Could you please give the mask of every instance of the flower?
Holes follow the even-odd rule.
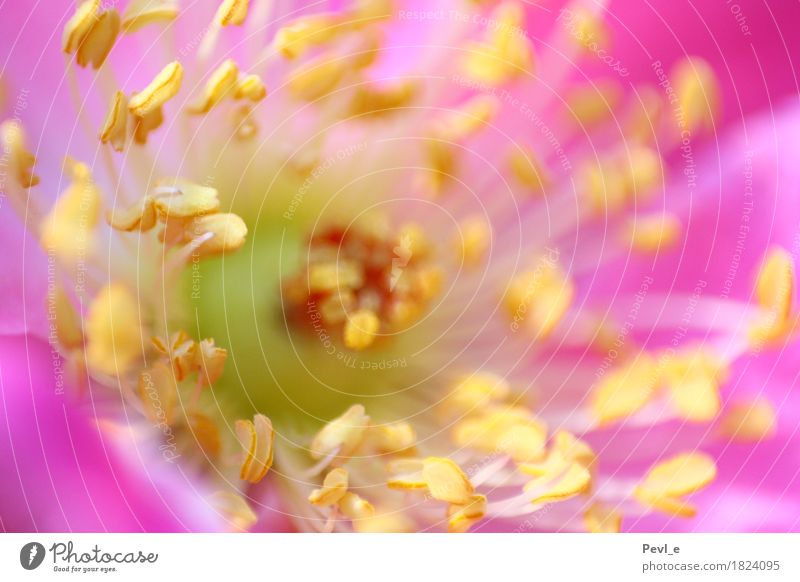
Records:
[[[34,89],[17,88],[0,131],[4,146],[5,192],[25,231],[11,225],[3,235],[11,262],[0,319],[4,434],[0,462],[19,482],[3,484],[0,517],[9,529],[397,531],[619,531],[623,529],[794,530],[799,500],[789,489],[797,473],[794,375],[783,366],[795,348],[796,205],[786,198],[799,179],[785,160],[800,120],[786,71],[768,70],[765,93],[758,93],[748,59],[724,61],[702,49],[677,56],[668,41],[647,42],[625,30],[626,7],[577,2],[550,9],[510,1],[427,5],[355,0],[335,9],[272,13],[271,3],[227,0],[202,8],[167,0],[133,1],[120,8],[89,0],[64,9],[62,46],[54,48],[43,33],[61,14],[49,10],[27,42],[44,46],[40,61],[66,56],[63,75],[38,73]],[[755,33],[757,5],[741,2],[722,35],[734,46]],[[13,87],[41,65],[15,53],[5,79]],[[777,59],[787,48],[771,34],[759,46]],[[71,99],[74,115],[60,104],[63,92]]]

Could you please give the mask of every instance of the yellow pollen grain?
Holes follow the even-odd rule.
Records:
[[[124,33],[129,34],[137,31],[151,24],[163,24],[171,22],[178,16],[179,10],[177,2],[173,0],[132,0],[126,7],[123,13],[122,22],[122,28]]]
[[[207,239],[194,249],[201,256],[212,256],[237,251],[245,244],[248,230],[242,218],[235,214],[227,213],[218,213],[198,217],[191,220],[184,226],[184,242],[189,243],[195,241],[199,236],[212,235]]]
[[[534,492],[534,496],[530,502],[534,504],[539,504],[567,500],[588,491],[591,486],[591,473],[584,467],[577,463],[566,464],[566,471],[547,474],[528,483],[524,489],[529,492]]]
[[[508,165],[517,181],[530,193],[536,195],[543,194],[549,182],[546,172],[540,163],[539,159],[530,147],[526,145],[520,145],[512,148],[508,155]]]
[[[151,367],[139,373],[138,386],[139,397],[148,418],[154,422],[164,422],[170,426],[174,419],[178,396],[176,380],[172,369],[162,361],[158,361]]]
[[[79,48],[84,39],[97,21],[97,16],[100,5],[100,0],[88,0],[78,5],[74,14],[68,21],[63,31],[62,44],[63,51],[68,54],[74,54]]]
[[[82,163],[67,161],[67,169],[72,178],[72,183],[60,196],[49,213],[44,219],[42,226],[41,242],[44,247],[51,250],[59,259],[68,262],[76,261],[89,252],[93,243],[93,231],[99,220],[100,214],[101,197],[87,166]]]
[[[569,109],[569,114],[581,127],[595,125],[613,118],[624,94],[622,88],[619,83],[612,81],[601,81],[594,83],[590,83],[572,90],[567,98],[567,105]]]
[[[247,99],[253,102],[257,102],[263,100],[267,95],[267,90],[263,81],[259,75],[255,74],[249,74],[238,81],[236,86],[235,95],[235,99]]]
[[[793,260],[791,254],[784,249],[776,247],[770,250],[765,259],[757,278],[756,289],[756,295],[759,303],[762,308],[774,314],[777,320],[782,322],[788,319],[791,314],[795,283],[795,277]]]
[[[764,398],[760,397],[753,400],[734,403],[726,412],[719,426],[719,432],[724,436],[735,442],[748,443],[753,443],[773,437],[777,428],[777,414],[771,403]]]
[[[354,116],[387,113],[407,106],[411,104],[419,92],[419,83],[409,80],[404,80],[389,85],[381,86],[375,83],[364,85],[359,85],[356,89],[350,105],[350,113]]]
[[[212,108],[220,102],[234,90],[237,83],[239,72],[237,64],[231,59],[226,59],[213,71],[205,85],[203,99],[198,103],[189,108],[190,113],[201,114],[206,113]]]
[[[364,350],[373,344],[380,328],[380,320],[374,311],[367,309],[362,309],[352,314],[348,319],[344,329],[344,343],[350,349],[358,351]]]
[[[149,196],[145,196],[140,203],[124,210],[115,207],[107,212],[107,221],[110,226],[116,230],[127,232],[131,232],[135,230],[142,232],[146,232],[152,229],[157,223],[157,213],[155,207],[154,200]]]
[[[618,511],[596,502],[591,505],[584,513],[584,523],[588,532],[593,533],[618,533],[621,531],[622,519],[622,514]]]
[[[139,117],[143,117],[161,106],[178,93],[183,79],[183,66],[177,61],[173,61],[162,69],[148,86],[138,93],[132,96],[128,105],[129,111]]]
[[[592,394],[592,410],[595,417],[601,424],[606,424],[626,417],[638,411],[648,403],[660,383],[658,369],[653,359],[647,355],[641,355],[632,362],[621,366],[617,369],[613,370],[599,382]]]
[[[369,425],[369,418],[366,414],[363,405],[352,405],[343,415],[334,419],[324,426],[314,438],[310,447],[310,453],[313,459],[321,459],[336,452],[339,457],[347,457],[354,453],[361,443]]]
[[[219,210],[220,204],[217,190],[211,187],[195,184],[186,180],[178,179],[167,183],[178,191],[174,194],[154,198],[154,205],[160,216],[166,219],[182,219],[198,217],[215,213]]]
[[[487,499],[485,495],[475,494],[471,498],[466,504],[451,504],[448,508],[448,531],[451,533],[463,533],[469,530],[472,526],[483,518],[486,512],[487,506]]]
[[[139,306],[137,300],[127,288],[119,284],[109,284],[100,290],[91,303],[84,323],[84,327],[87,340],[86,357],[90,369],[98,373],[113,376],[126,374],[142,356],[142,333],[139,315]]]
[[[471,44],[468,48],[468,53],[463,62],[463,69],[468,76],[477,81],[494,85],[502,84],[531,71],[533,67],[533,53],[532,44],[524,30],[524,9],[519,2],[505,1],[492,12],[490,19],[498,25],[492,27],[482,42]]]
[[[70,299],[62,285],[57,283],[53,292],[53,300],[55,316],[55,321],[57,337],[60,345],[67,349],[80,348],[83,344],[83,339],[82,322]]]
[[[355,521],[368,519],[375,515],[375,510],[370,502],[351,492],[346,492],[338,502],[338,508],[340,512],[348,518]]]
[[[346,30],[343,25],[347,22],[336,15],[330,14],[316,14],[300,18],[281,28],[277,32],[273,42],[275,49],[288,59],[294,59],[303,55],[309,48],[325,44],[339,36]]]
[[[636,499],[645,505],[649,505],[660,510],[677,515],[691,515],[694,509],[686,505],[680,498],[705,487],[713,481],[716,475],[716,467],[712,458],[704,453],[692,452],[677,455],[656,465],[648,471],[641,483],[637,486],[634,492]]]
[[[256,524],[258,520],[257,516],[243,497],[237,493],[226,491],[221,491],[213,494],[208,498],[211,506],[229,521],[234,531],[247,530]]]
[[[79,66],[86,67],[90,62],[94,69],[98,69],[105,61],[112,48],[119,34],[120,28],[120,17],[115,8],[99,14],[95,23],[83,39],[76,53],[76,61]]]
[[[232,25],[241,26],[247,17],[249,5],[249,0],[223,0],[216,14],[216,21],[222,26],[227,26]]]
[[[480,216],[472,216],[463,221],[460,228],[460,235],[458,238],[461,258],[462,262],[468,266],[474,266],[480,263],[485,257],[491,243],[491,239],[492,235],[491,228],[484,217]]]
[[[214,384],[223,374],[225,364],[228,354],[227,350],[216,346],[213,338],[208,338],[200,341],[194,354],[193,366],[197,369],[201,385],[210,386]]]
[[[271,421],[265,416],[261,414],[256,414],[253,420],[237,420],[235,424],[235,432],[244,453],[240,469],[240,478],[251,483],[258,483],[265,477],[272,465],[274,448],[274,431]]]
[[[157,351],[167,359],[171,364],[177,380],[182,381],[192,371],[196,344],[185,331],[178,331],[171,336],[168,341],[158,337],[151,338],[151,342]]]
[[[324,479],[322,488],[316,489],[310,494],[308,499],[310,503],[320,506],[329,506],[337,504],[343,498],[347,492],[349,480],[348,473],[344,468],[334,468],[328,473]]]
[[[299,67],[299,68],[290,75],[287,82],[289,91],[294,98],[305,101],[314,101],[328,94],[337,87],[347,71],[348,65],[347,60],[334,55],[323,55]]]
[[[456,463],[449,459],[438,457],[428,457],[423,461],[422,476],[432,497],[438,500],[456,504],[465,504],[471,501],[474,489],[466,475]]]
[[[668,361],[663,367],[664,380],[669,390],[673,404],[680,417],[686,420],[696,422],[707,422],[713,419],[718,413],[721,408],[719,378],[726,376],[726,367],[720,362],[715,365],[713,358],[700,351],[690,351],[677,355]]]
[[[541,256],[534,268],[514,278],[511,282],[503,302],[515,326],[523,326],[539,340],[543,340],[547,338],[566,314],[573,301],[575,290],[573,283],[553,260],[546,256]]]
[[[713,131],[715,119],[718,117],[720,109],[720,94],[719,83],[711,65],[703,59],[698,57],[687,57],[674,66],[671,76],[671,81],[678,99],[678,105],[682,114],[681,118],[687,129],[691,132],[700,130]]]
[[[630,222],[628,230],[628,239],[632,248],[637,251],[645,253],[651,253],[666,250],[672,247],[678,242],[681,232],[681,222],[674,214],[664,213],[641,217],[637,217]]]
[[[157,107],[141,117],[134,115],[134,130],[133,134],[134,142],[138,144],[143,145],[147,143],[147,139],[150,133],[160,127],[163,123],[163,111],[161,107]]]
[[[532,416],[530,412],[523,408],[503,407],[489,410],[479,416],[463,419],[456,424],[453,434],[453,440],[458,446],[475,448],[487,452],[502,452],[509,455],[517,462],[537,461],[544,453],[547,434],[546,426]]]
[[[402,452],[407,450],[414,446],[416,439],[416,433],[411,425],[406,422],[400,422],[396,423],[371,427],[370,432],[370,439],[378,453],[388,454]]]
[[[112,98],[104,123],[100,130],[99,139],[103,144],[110,143],[115,151],[119,152],[123,150],[127,136],[127,120],[128,116],[127,103],[127,99],[122,91],[116,91]]]
[[[27,189],[37,185],[41,179],[32,171],[37,159],[28,150],[26,144],[26,136],[22,126],[18,121],[8,120],[0,124],[0,137],[4,151],[9,153],[9,165],[18,184],[22,187]]]
[[[476,372],[475,374],[463,378],[455,385],[445,402],[445,406],[455,413],[472,412],[476,409],[504,399],[510,394],[510,385],[506,379],[498,375],[487,372]]]

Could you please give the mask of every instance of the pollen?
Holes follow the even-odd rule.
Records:
[[[40,182],[39,178],[33,171],[36,160],[32,153],[27,149],[25,132],[21,124],[16,121],[4,121],[0,126],[0,138],[2,142],[4,151],[9,153],[9,165],[18,184],[23,188],[27,189],[35,186]]]
[[[192,219],[185,225],[183,230],[185,243],[196,243],[195,251],[201,256],[210,256],[234,252],[241,248],[245,243],[248,230],[242,218],[235,214],[229,213],[216,213],[202,216]]]
[[[243,456],[240,471],[240,478],[251,483],[258,483],[264,478],[271,467],[273,462],[274,430],[271,421],[265,416],[261,414],[256,414],[253,420],[237,420],[235,426],[236,435],[243,450]]]
[[[137,31],[151,24],[163,24],[171,22],[178,16],[179,10],[178,3],[174,0],[133,0],[126,7],[123,13],[122,20],[122,28],[124,33],[129,34]]]
[[[380,328],[380,320],[374,311],[363,309],[352,314],[348,319],[344,329],[344,340],[345,346],[352,350],[359,351],[366,349],[373,343]]]
[[[203,100],[188,109],[192,113],[199,114],[206,113],[233,91],[236,86],[239,73],[238,67],[232,59],[227,59],[213,71],[205,86]]]
[[[66,262],[73,262],[88,254],[93,243],[94,228],[98,223],[100,215],[101,196],[92,178],[89,168],[83,163],[66,160],[66,170],[71,176],[71,184],[60,196],[42,224],[41,242],[44,247],[52,250],[55,256]]]
[[[681,498],[703,488],[712,482],[716,475],[716,467],[712,458],[705,454],[692,452],[678,455],[658,464],[651,469],[634,491],[634,495],[639,502],[671,514],[690,517],[695,514],[695,509],[684,502]]]
[[[100,12],[100,0],[87,0],[78,6],[75,13],[66,24],[63,35],[63,51],[68,54],[76,54],[76,61],[80,67],[85,67],[90,63],[97,70],[104,62],[115,42],[120,30],[120,17],[116,9]]]
[[[546,339],[562,319],[571,305],[574,295],[574,284],[563,272],[557,263],[549,256],[541,256],[535,267],[515,277],[511,282],[505,296],[504,303],[514,325],[518,327],[522,325],[540,340]]]
[[[216,14],[216,21],[222,26],[228,26],[232,25],[241,26],[247,17],[249,5],[249,0],[223,0]]]
[[[369,417],[365,413],[363,405],[353,405],[345,413],[326,424],[315,436],[310,447],[311,456],[315,459],[321,459],[332,454],[342,458],[346,458],[353,454],[362,442],[369,425]]]
[[[84,324],[87,339],[86,356],[90,369],[98,373],[111,376],[120,376],[130,371],[142,356],[142,333],[138,302],[127,288],[119,284],[110,284],[100,290],[91,303]]]
[[[524,9],[519,3],[507,1],[501,4],[492,12],[491,19],[495,23],[482,42],[474,43],[468,48],[469,52],[463,63],[464,71],[474,80],[495,85],[504,83],[524,74],[529,74],[533,66],[533,53],[532,44],[524,31]]]
[[[720,104],[720,93],[718,81],[711,65],[706,61],[698,57],[688,57],[677,64],[672,71],[671,80],[679,100],[679,106],[683,116],[684,123],[689,131],[696,131],[700,130],[713,131],[715,118],[719,116]]]
[[[123,92],[117,90],[112,98],[106,118],[99,134],[100,143],[110,143],[115,150],[119,152],[123,150],[127,136],[128,120],[127,99]]]
[[[471,496],[470,500],[466,503],[462,504],[451,504],[448,508],[448,531],[451,533],[462,533],[467,531],[485,516],[487,507],[487,499],[485,495],[476,494]]]
[[[432,497],[438,500],[454,504],[466,504],[471,501],[474,490],[472,485],[467,477],[458,465],[450,459],[437,457],[428,457],[423,461],[422,476]]]
[[[678,242],[681,232],[681,224],[677,216],[667,213],[651,215],[636,218],[630,222],[628,230],[628,239],[632,248],[640,252],[649,253],[666,250],[673,246]]]
[[[464,264],[468,266],[474,266],[480,263],[484,258],[488,250],[491,243],[491,228],[484,218],[480,216],[472,216],[464,220],[461,225],[459,240],[459,247],[461,259]]]
[[[342,468],[333,468],[325,477],[323,483],[322,488],[313,490],[308,499],[312,504],[322,506],[329,506],[337,504],[344,497],[347,492],[348,486],[348,472]]]
[[[304,269],[282,282],[287,315],[292,322],[305,325],[309,331],[321,323],[328,329],[340,331],[345,347],[356,351],[370,348],[380,338],[382,342],[391,340],[391,335],[405,329],[440,292],[442,277],[440,269],[432,264],[432,250],[419,226],[407,224],[392,236],[381,229],[354,226],[344,229],[334,227],[323,229],[309,241],[308,262]]]
[[[650,356],[644,354],[612,371],[600,381],[593,393],[592,400],[592,409],[597,420],[603,425],[626,417],[643,408],[650,400],[660,383],[660,375],[655,362]]]
[[[587,468],[576,462],[569,462],[557,453],[550,456],[547,462],[542,465],[544,469],[541,476],[529,482],[525,487],[525,491],[532,494],[531,503],[540,504],[565,500],[587,492],[591,485],[591,474]]]
[[[166,102],[177,94],[180,88],[183,77],[183,67],[179,62],[174,61],[163,68],[148,86],[141,91],[132,96],[128,104],[129,111],[139,117],[143,117],[159,108]]]
[[[734,442],[753,443],[773,437],[777,428],[777,415],[775,409],[769,401],[761,396],[750,401],[735,402],[726,412],[720,424],[720,433]]]
[[[793,258],[784,248],[773,248],[767,255],[757,276],[755,294],[762,311],[750,331],[750,339],[755,343],[779,340],[787,337],[793,332],[796,325],[797,317],[793,311],[793,305],[795,289],[795,272]]]
[[[587,531],[594,533],[618,533],[621,531],[622,519],[622,514],[618,511],[600,503],[594,503],[584,512],[584,521]]]
[[[344,31],[345,20],[333,14],[319,14],[302,17],[279,29],[273,42],[275,49],[287,58],[292,59],[300,57],[310,48],[326,44]]]
[[[511,171],[516,179],[530,194],[537,195],[543,194],[549,182],[548,176],[539,159],[530,147],[526,145],[514,146],[508,155],[508,164]]]
[[[680,354],[670,360],[663,368],[665,382],[670,391],[673,402],[680,417],[690,421],[699,422],[707,422],[713,419],[718,413],[721,405],[719,393],[721,381],[724,381],[727,371],[726,366],[711,355],[701,350]]]

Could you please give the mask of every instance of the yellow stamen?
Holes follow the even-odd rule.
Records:
[[[542,257],[534,270],[528,271],[516,277],[511,283],[504,302],[509,313],[516,325],[524,324],[538,339],[545,340],[563,318],[572,303],[575,291],[574,285],[554,261],[547,257]]]
[[[521,184],[533,194],[539,195],[543,193],[549,182],[547,174],[541,165],[536,155],[529,146],[524,145],[515,147],[510,151],[508,160],[509,166],[515,177]]]
[[[452,533],[463,533],[469,530],[470,527],[482,519],[486,513],[487,499],[485,495],[476,494],[465,504],[451,504],[448,508],[448,531]]]
[[[239,72],[238,67],[232,59],[227,59],[213,71],[205,85],[203,98],[201,102],[189,108],[190,113],[200,114],[206,113],[233,91],[236,86]]]
[[[240,478],[251,483],[258,483],[265,477],[272,465],[274,445],[274,431],[271,421],[265,416],[261,414],[256,414],[253,420],[237,420],[235,424],[235,431],[240,444],[244,450],[244,454],[240,470]]]
[[[347,60],[333,55],[323,55],[303,65],[290,75],[287,82],[290,93],[297,99],[307,101],[314,101],[326,95],[338,86],[348,69]]]
[[[396,423],[371,427],[369,437],[375,448],[379,453],[389,454],[401,452],[408,450],[413,447],[416,441],[416,434],[412,426],[406,422],[400,422]]]
[[[387,511],[381,511],[380,509],[375,511],[374,515],[365,517],[353,522],[354,530],[360,533],[408,533],[416,530],[415,523],[401,511],[397,510],[391,512]]]
[[[81,347],[83,343],[83,339],[82,322],[69,297],[61,284],[56,284],[53,293],[53,302],[55,310],[55,320],[57,336],[59,342],[64,348],[69,349]]]
[[[680,110],[684,116],[680,119],[689,131],[704,130],[713,131],[715,118],[719,115],[720,105],[720,94],[719,85],[712,67],[707,61],[698,57],[687,57],[674,66],[671,77],[675,92],[678,97]]]
[[[177,17],[179,10],[178,3],[174,0],[132,0],[126,7],[123,13],[122,22],[122,28],[124,33],[129,34],[137,31],[151,24],[169,23]]]
[[[187,414],[187,424],[192,436],[203,454],[212,459],[219,457],[222,447],[219,428],[216,422],[207,415],[197,411],[192,411]]]
[[[85,67],[90,63],[97,70],[104,62],[113,47],[120,30],[120,19],[119,14],[114,8],[99,14],[91,28],[80,42],[76,55],[76,61],[79,66]]]
[[[183,67],[179,62],[174,61],[164,67],[147,87],[140,92],[132,96],[128,105],[129,111],[139,117],[143,117],[160,107],[167,101],[176,95],[180,88],[183,77]]]
[[[127,209],[120,209],[114,208],[107,213],[107,221],[111,227],[117,230],[128,232],[136,230],[143,232],[147,232],[155,226],[157,222],[157,214],[153,198],[149,196],[145,196],[139,205],[133,206]]]
[[[194,365],[198,372],[201,385],[212,386],[222,375],[227,357],[227,350],[220,348],[215,345],[214,340],[210,339],[204,339],[197,344],[197,348],[194,354]]]
[[[777,320],[784,321],[789,318],[792,309],[795,281],[794,267],[792,257],[785,249],[775,248],[769,252],[757,277],[756,293],[760,306],[766,310],[774,313]]]
[[[363,270],[355,263],[350,261],[342,260],[343,261],[320,263],[313,264],[309,267],[308,278],[309,290],[314,293],[338,291],[345,292],[349,288],[356,288],[363,284]]]
[[[650,253],[665,250],[675,245],[681,233],[681,223],[675,215],[666,213],[641,217],[637,217],[630,222],[628,235],[632,248],[641,252]]]
[[[165,219],[179,219],[192,218],[212,214],[218,211],[220,206],[217,189],[211,187],[199,185],[182,179],[168,181],[169,187],[175,187],[175,194],[155,198],[154,203],[159,215]]]
[[[322,506],[329,506],[337,504],[344,497],[347,492],[348,486],[348,472],[342,468],[335,468],[328,473],[324,479],[322,488],[313,490],[308,499],[312,504]]]
[[[370,503],[356,494],[348,491],[338,502],[338,507],[340,512],[347,517],[352,520],[358,521],[367,519],[374,516],[375,510],[371,503]]]
[[[87,338],[86,357],[90,369],[99,373],[114,376],[126,374],[142,356],[142,331],[140,326],[139,307],[137,300],[124,286],[117,284],[109,284],[99,291],[90,306],[85,321],[85,333]]]
[[[108,113],[99,134],[100,143],[111,143],[113,148],[118,152],[123,150],[127,136],[127,120],[128,116],[127,103],[127,99],[123,92],[116,91],[111,101]]]
[[[427,482],[423,476],[424,460],[412,458],[410,459],[396,459],[387,464],[387,468],[391,475],[387,480],[387,486],[392,489],[406,490],[427,488]]]
[[[510,386],[506,379],[494,374],[486,372],[479,372],[464,378],[458,382],[445,401],[445,408],[455,414],[466,412],[473,412],[477,409],[505,399],[510,391]]]
[[[315,459],[321,459],[331,454],[336,453],[338,457],[347,457],[353,454],[362,442],[369,424],[369,419],[362,405],[353,405],[342,415],[329,422],[314,438],[310,447],[311,456]]]
[[[215,493],[209,497],[210,504],[222,515],[231,522],[234,530],[246,530],[255,525],[258,520],[257,516],[250,507],[247,502],[241,495],[231,492],[223,491]]]
[[[589,126],[612,119],[623,96],[623,91],[619,83],[612,81],[600,81],[595,83],[588,83],[584,86],[573,89],[567,99],[567,105],[569,109],[569,114],[580,126]]]
[[[641,503],[672,514],[686,516],[694,514],[694,508],[685,504],[681,497],[692,493],[706,486],[713,481],[716,475],[716,467],[712,458],[702,453],[693,452],[678,455],[658,464],[651,469],[634,491],[634,495]]]
[[[471,137],[491,123],[500,108],[499,100],[495,96],[479,95],[472,98],[455,110],[447,113],[438,122],[436,126],[437,136],[446,141],[459,141]]]
[[[622,519],[622,514],[618,511],[607,507],[599,503],[593,503],[584,514],[584,522],[588,531],[592,533],[619,533],[621,529]]]
[[[482,216],[475,216],[467,218],[461,225],[460,234],[458,240],[460,249],[461,259],[466,265],[473,266],[481,262],[485,256],[491,242],[492,235],[490,226]]]
[[[532,45],[524,30],[524,9],[519,3],[507,1],[496,7],[491,16],[492,22],[496,23],[483,42],[472,44],[463,64],[466,74],[477,81],[495,85],[501,84],[530,71],[533,66],[533,52]]]
[[[149,419],[154,422],[163,422],[170,426],[173,422],[178,396],[176,380],[172,370],[163,361],[157,361],[152,367],[140,372],[138,383],[139,396]]]
[[[247,99],[253,102],[257,102],[263,100],[267,95],[267,89],[261,77],[255,74],[249,74],[239,80],[236,87],[235,96],[236,99]]]
[[[25,131],[18,121],[6,120],[0,126],[0,139],[2,139],[3,150],[9,154],[9,165],[17,182],[22,187],[27,189],[37,185],[41,179],[33,173],[33,167],[36,162],[35,156],[27,150]]]
[[[380,320],[373,310],[363,309],[352,314],[348,319],[344,329],[344,343],[349,349],[360,351],[365,349],[373,344],[380,328]]]
[[[720,426],[720,433],[733,441],[745,443],[752,443],[773,437],[777,428],[777,417],[774,407],[764,398],[759,397],[751,401],[734,403],[725,414]]]
[[[591,472],[578,463],[569,463],[563,460],[563,465],[557,470],[550,471],[544,475],[528,483],[525,487],[525,491],[535,493],[530,503],[537,504],[566,500],[588,491],[591,486]]]
[[[613,370],[599,382],[593,393],[592,409],[596,419],[603,425],[626,417],[636,412],[648,403],[660,381],[658,369],[653,359],[646,354],[638,357],[632,362]]]
[[[173,334],[168,341],[164,341],[162,338],[156,337],[151,338],[151,342],[156,349],[161,355],[166,356],[167,360],[171,363],[175,376],[178,381],[184,380],[193,370],[193,365],[195,356],[196,344],[185,332],[180,331]]]
[[[456,504],[466,504],[471,501],[474,489],[468,478],[457,464],[450,459],[438,457],[428,457],[423,461],[422,475],[432,497],[438,500]]]
[[[67,160],[67,170],[71,175],[72,183],[60,196],[43,222],[41,238],[42,245],[53,252],[59,258],[67,262],[73,262],[85,256],[91,248],[94,228],[98,223],[100,212],[101,196],[92,178],[88,167],[84,164]]]
[[[527,410],[520,408],[503,407],[495,410],[490,410],[476,418],[467,418],[456,425],[453,436],[454,442],[463,447],[470,447],[490,453],[501,452],[508,454],[517,462],[533,461],[543,456],[547,434],[545,425],[533,417]]]
[[[673,402],[680,416],[687,420],[697,422],[706,422],[712,420],[717,414],[721,406],[719,392],[719,379],[724,377],[727,371],[724,365],[709,355],[702,352],[689,352],[684,354],[679,354],[668,361],[664,367],[664,377],[671,394]]]
[[[184,242],[192,242],[198,237],[211,234],[209,238],[196,247],[196,252],[201,256],[211,256],[235,251],[241,248],[245,243],[248,230],[243,220],[237,214],[225,214],[221,213],[197,217],[188,222],[184,229]]]
[[[75,12],[65,26],[62,39],[62,43],[63,51],[68,54],[72,54],[76,52],[97,21],[97,15],[100,5],[100,0],[88,0],[78,5]]]
[[[156,107],[143,116],[134,116],[134,132],[133,136],[136,143],[142,145],[146,144],[149,134],[160,127],[163,123],[163,111],[161,107]]]
[[[249,4],[249,0],[223,0],[216,14],[216,21],[222,26],[227,26],[232,25],[241,26],[244,22],[247,16]]]
[[[309,48],[325,44],[338,36],[346,29],[342,26],[347,22],[337,15],[331,14],[315,14],[298,19],[278,30],[274,40],[275,49],[283,54],[286,58],[293,59],[297,58],[306,52]]]
[[[419,84],[413,81],[406,80],[386,86],[379,86],[375,84],[365,85],[359,85],[356,89],[350,107],[350,113],[354,116],[385,113],[408,106],[415,98],[419,91]]]

